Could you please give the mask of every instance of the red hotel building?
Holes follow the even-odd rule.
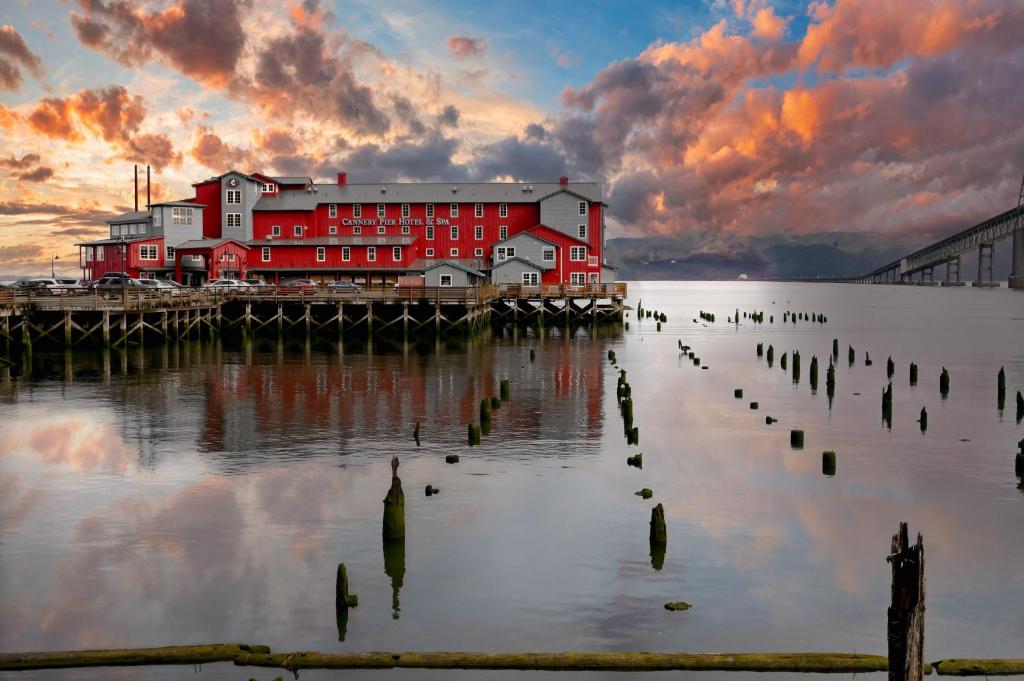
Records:
[[[405,283],[420,281],[429,286],[468,286],[487,280],[497,283],[537,284],[546,283],[586,284],[615,281],[615,270],[604,262],[605,205],[600,183],[570,183],[565,176],[556,183],[396,183],[348,184],[346,173],[338,173],[336,183],[318,184],[308,177],[279,177],[233,171],[194,184],[194,198],[150,205],[148,210],[124,214],[109,221],[110,238],[79,245],[84,276],[93,280],[108,272],[126,271],[130,276],[171,278],[193,286],[210,279],[260,277],[274,284],[302,277],[324,282],[343,279],[365,284]]]

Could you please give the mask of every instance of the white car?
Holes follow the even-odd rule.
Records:
[[[21,289],[34,292],[45,293],[52,295],[70,295],[81,293],[84,289],[73,279],[43,278],[29,280],[21,284]]]
[[[182,288],[165,280],[153,279],[142,279],[138,281],[142,286],[155,292],[167,296],[180,296]]]
[[[245,281],[226,279],[215,279],[207,282],[202,288],[223,291],[241,291],[249,288],[249,285]]]

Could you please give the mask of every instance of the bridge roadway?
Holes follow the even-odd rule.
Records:
[[[978,270],[974,286],[994,287],[999,285],[993,280],[992,263],[995,242],[1012,237],[1012,268],[1009,284],[1010,288],[1024,288],[1024,204],[1018,206],[870,272],[859,276],[840,280],[845,282],[883,284],[920,283],[927,285],[936,283],[934,277],[934,267],[945,265],[945,277],[941,284],[945,286],[961,286],[961,256],[973,250],[978,249]],[[916,283],[913,279],[915,274],[920,276]]]

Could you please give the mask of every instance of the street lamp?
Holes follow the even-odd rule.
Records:
[[[59,255],[55,254],[54,252],[51,256],[51,278],[55,278],[55,270],[54,261],[59,259]]]

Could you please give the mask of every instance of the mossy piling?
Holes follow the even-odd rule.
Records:
[[[395,455],[391,461],[392,475],[391,486],[383,501],[384,507],[382,529],[384,539],[400,539],[405,537],[405,501],[400,479],[397,475],[399,464],[399,459]]]
[[[646,500],[653,497],[653,491],[649,488],[643,488],[634,493],[639,496]]]
[[[790,435],[790,446],[794,449],[802,449],[804,446],[805,437],[804,430],[800,429],[792,429]]]
[[[928,422],[928,415],[926,407],[922,407],[918,421],[920,425],[920,429],[922,433],[927,432]]]
[[[997,375],[997,409],[1001,411],[1004,409],[1006,392],[1006,386],[1005,371],[1003,367],[1001,367]]]
[[[835,476],[836,472],[836,453],[833,451],[824,451],[822,454],[822,471],[823,475],[831,477]]]
[[[354,594],[350,593],[347,575],[347,568],[345,563],[339,563],[337,568],[336,577],[336,608],[358,607],[358,596]]]
[[[913,386],[917,385],[918,381],[918,368],[917,364],[912,362],[909,366],[909,384]]]
[[[734,398],[738,399],[742,399],[743,397],[743,389],[741,388],[735,388],[734,391]]]
[[[511,388],[510,379],[502,379],[500,382],[500,397],[501,401],[510,401]]]
[[[816,392],[818,387],[818,377],[819,373],[818,366],[818,361],[816,356],[812,356],[809,373],[809,378],[811,390]]]
[[[663,505],[660,503],[653,508],[651,513],[649,538],[652,548],[656,546],[663,547],[667,546],[667,532]]]
[[[950,385],[950,378],[947,370],[944,366],[940,375],[940,393],[944,399],[948,396]]]
[[[628,456],[626,460],[627,466],[642,469],[643,465],[643,453],[639,453],[635,455]]]

